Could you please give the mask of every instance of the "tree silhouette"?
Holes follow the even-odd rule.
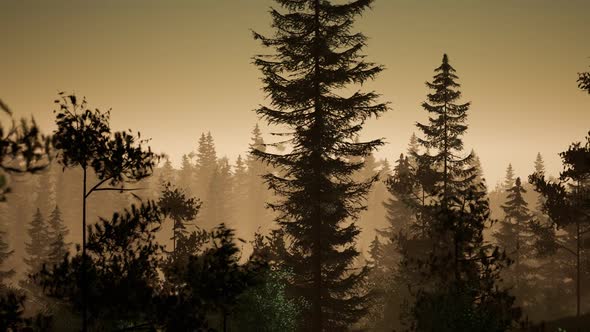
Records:
[[[25,243],[25,248],[28,258],[23,259],[29,268],[29,273],[35,273],[41,270],[42,266],[47,260],[49,245],[49,240],[48,229],[45,219],[38,208],[35,213],[32,221],[28,230],[28,234],[30,239],[30,242]]]
[[[159,158],[149,148],[145,149],[144,145],[148,140],[141,140],[139,132],[136,137],[126,132],[111,132],[109,121],[111,112],[102,112],[98,109],[90,110],[85,99],[79,101],[75,95],[67,95],[60,93],[58,99],[54,101],[59,108],[55,111],[57,128],[54,134],[53,143],[58,152],[58,161],[66,168],[81,168],[83,173],[82,212],[82,263],[86,259],[86,221],[87,199],[93,193],[100,191],[129,191],[136,190],[124,188],[124,183],[135,182],[150,175]],[[98,181],[88,189],[88,172],[91,168],[94,172]],[[87,331],[86,301],[83,301],[83,331]],[[84,275],[82,275],[82,289],[85,289]]]
[[[64,224],[59,207],[56,205],[51,214],[48,221],[48,236],[49,244],[47,262],[48,264],[53,265],[59,263],[65,256],[68,252],[68,248],[70,244],[65,242],[65,239],[69,232],[68,228]]]
[[[169,216],[173,222],[173,234],[172,238],[173,242],[173,252],[175,252],[177,239],[182,236],[186,236],[188,232],[185,224],[195,219],[201,205],[199,200],[192,197],[187,197],[184,191],[177,188],[173,188],[170,184],[166,184],[159,200],[158,203],[165,216]]]
[[[362,201],[376,177],[358,183],[350,177],[364,166],[362,162],[352,162],[343,156],[365,157],[382,144],[381,140],[355,143],[354,140],[367,118],[380,115],[388,109],[386,104],[376,102],[378,95],[373,92],[357,92],[345,97],[339,94],[344,87],[373,79],[383,68],[364,61],[361,52],[365,45],[366,37],[360,33],[351,33],[354,18],[370,7],[372,0],[359,0],[341,4],[317,0],[278,0],[277,3],[286,11],[271,10],[275,34],[269,38],[254,32],[254,37],[275,51],[273,55],[255,57],[254,63],[263,73],[264,91],[272,98],[270,107],[262,106],[256,112],[271,125],[287,126],[291,152],[279,154],[253,149],[253,154],[281,170],[265,176],[268,185],[281,199],[269,206],[280,215],[275,219],[282,227],[289,242],[282,259],[293,270],[292,290],[303,297],[311,306],[303,312],[302,328],[311,331],[338,330],[349,326],[366,313],[368,295],[359,291],[359,287],[367,275],[368,269],[353,270],[352,265],[359,254],[353,243],[360,231],[354,220],[363,208]]]
[[[49,164],[51,160],[51,141],[49,137],[42,135],[34,119],[28,121],[22,118],[18,124],[12,118],[12,112],[8,106],[0,99],[0,115],[4,114],[9,117],[11,124],[10,128],[5,128],[0,121],[0,200],[5,200],[5,194],[10,191],[7,174],[12,173],[34,173],[45,169]]]
[[[558,240],[554,232],[543,231],[542,227],[538,225],[537,232],[546,235],[542,239],[546,248],[550,250],[564,250],[570,253],[575,262],[576,272],[576,316],[579,317],[581,313],[581,291],[582,265],[587,249],[585,240],[590,232],[590,131],[584,144],[578,142],[571,145],[568,150],[560,153],[564,169],[560,174],[558,182],[547,181],[543,173],[534,173],[528,179],[534,186],[536,191],[544,196],[543,210],[549,217],[554,228],[559,229],[565,229],[573,236],[573,248]]]

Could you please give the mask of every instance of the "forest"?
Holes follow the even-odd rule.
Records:
[[[255,111],[261,124],[252,123],[249,149],[233,160],[225,157],[212,132],[195,132],[195,146],[182,156],[180,167],[175,167],[167,154],[152,151],[152,141],[134,129],[113,130],[111,111],[94,107],[92,97],[68,91],[56,93],[53,103],[54,131],[41,127],[32,117],[18,118],[7,99],[0,103],[0,331],[363,331],[590,332],[590,132],[560,150],[561,172],[549,175],[541,152],[529,163],[533,172],[517,172],[512,164],[492,166],[505,169],[505,178],[494,186],[487,183],[477,148],[463,139],[469,128],[470,98],[462,95],[461,63],[455,63],[451,54],[441,54],[439,63],[432,63],[419,110],[427,121],[416,119],[414,135],[402,138],[393,131],[388,139],[407,142],[407,148],[383,159],[374,154],[385,144],[385,139],[360,137],[366,122],[396,110],[386,94],[366,87],[386,68],[367,60],[367,38],[354,21],[374,6],[374,0],[273,0],[271,34],[252,31],[252,42],[259,42],[263,53],[253,56],[251,65],[259,71],[265,99]],[[581,68],[570,88],[590,99],[590,73]]]

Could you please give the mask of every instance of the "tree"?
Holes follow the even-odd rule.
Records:
[[[191,191],[192,183],[194,178],[193,173],[194,172],[193,168],[194,168],[188,156],[186,154],[182,156],[181,168],[179,172],[178,181],[179,185],[182,185],[184,190],[188,193],[192,192]]]
[[[49,242],[47,262],[50,265],[58,264],[65,257],[68,252],[68,248],[70,244],[65,242],[65,239],[69,232],[68,228],[64,224],[59,207],[56,205],[52,212],[48,221],[48,244]]]
[[[193,197],[187,197],[184,191],[167,184],[165,186],[158,203],[164,214],[164,216],[169,216],[173,222],[172,234],[173,246],[173,252],[175,252],[177,240],[182,236],[186,236],[189,232],[185,229],[187,223],[194,220],[201,206],[201,202],[197,199]]]
[[[4,266],[7,259],[15,252],[9,249],[9,246],[5,239],[7,233],[3,231],[0,231],[0,266]],[[4,284],[6,279],[11,277],[16,273],[12,268],[8,270],[0,270],[0,284]]]
[[[109,123],[110,117],[110,111],[104,113],[97,109],[90,110],[85,99],[79,101],[76,96],[59,93],[59,97],[55,102],[59,109],[55,111],[57,128],[54,134],[53,143],[58,152],[58,161],[66,168],[81,168],[83,173],[82,186],[82,262],[86,261],[86,218],[87,198],[93,193],[100,191],[131,191],[136,190],[124,188],[124,183],[135,182],[150,175],[159,158],[148,148],[143,147],[147,140],[141,140],[139,132],[136,137],[130,132],[111,132]],[[87,179],[89,170],[93,170],[97,178],[98,182],[88,189]],[[87,321],[86,310],[83,308],[83,331],[87,330]],[[86,286],[83,273],[82,278],[82,286],[84,291]],[[107,183],[111,187],[104,187]],[[86,306],[85,300],[82,307]]]
[[[508,191],[512,188],[513,188],[515,183],[515,179],[514,176],[515,176],[513,168],[511,163],[510,162],[507,168],[504,182],[504,191]]]
[[[578,86],[581,90],[586,91],[590,94],[590,72],[580,72],[582,73],[578,73],[578,78],[577,83],[578,81]]]
[[[51,160],[51,139],[41,133],[34,119],[28,120],[22,118],[17,126],[12,117],[12,112],[6,104],[0,100],[0,114],[4,114],[9,117],[11,124],[10,129],[5,129],[0,121],[0,200],[5,200],[5,194],[10,191],[8,175],[12,173],[36,173],[46,168],[49,164]]]
[[[414,319],[413,328],[419,331],[455,331],[459,330],[502,331],[510,327],[519,316],[519,311],[512,307],[514,299],[504,290],[497,287],[500,271],[509,263],[499,248],[484,244],[483,231],[489,221],[489,205],[486,195],[486,188],[482,178],[477,182],[478,177],[473,152],[464,157],[462,136],[467,129],[466,121],[470,103],[458,104],[461,94],[454,69],[445,53],[441,65],[435,69],[434,81],[425,83],[433,92],[427,95],[428,101],[421,106],[430,114],[428,124],[416,124],[425,137],[417,140],[426,151],[422,154],[416,154],[418,169],[425,169],[419,181],[429,194],[430,198],[422,204],[414,204],[414,208],[419,211],[430,247],[426,249],[426,256],[408,260],[415,270],[422,272],[411,313]]]
[[[29,228],[28,231],[30,242],[25,243],[25,250],[28,256],[28,258],[23,259],[29,268],[29,273],[33,274],[41,270],[42,265],[47,261],[49,241],[47,226],[39,209],[37,209]]]
[[[290,285],[293,292],[303,297],[311,306],[302,312],[304,329],[311,331],[338,330],[348,327],[366,313],[368,294],[359,291],[359,286],[366,277],[368,269],[352,270],[355,258],[359,255],[354,242],[360,231],[354,220],[363,208],[362,201],[376,177],[360,182],[352,181],[351,176],[363,167],[363,162],[352,162],[342,156],[365,157],[383,143],[379,140],[355,143],[354,141],[367,118],[380,115],[387,110],[387,104],[375,102],[379,95],[373,92],[355,92],[349,96],[338,95],[344,87],[373,79],[383,68],[365,61],[360,53],[365,46],[366,38],[363,34],[350,32],[354,19],[371,5],[372,0],[359,0],[341,4],[317,0],[280,0],[276,2],[286,11],[271,10],[275,32],[272,38],[253,33],[264,46],[274,48],[275,54],[258,56],[253,60],[263,73],[264,90],[272,99],[270,107],[262,106],[256,112],[271,125],[286,126],[290,131],[288,140],[292,148],[289,153],[279,154],[252,149],[253,154],[281,170],[265,176],[268,186],[281,198],[269,206],[279,214],[276,220],[284,231],[290,246],[285,249],[283,259],[294,275]]]
[[[581,310],[581,283],[583,258],[586,254],[586,240],[590,231],[590,131],[584,144],[578,142],[571,145],[568,150],[560,153],[564,169],[560,174],[558,182],[547,181],[543,173],[534,173],[528,179],[534,186],[536,191],[544,197],[543,210],[549,217],[554,229],[565,229],[573,239],[573,247],[561,241],[555,236],[555,232],[544,232],[541,226],[537,224],[537,231],[548,235],[542,239],[546,248],[553,251],[564,250],[570,253],[576,268],[576,316],[580,318]]]
[[[494,237],[498,240],[498,244],[502,247],[510,258],[514,260],[514,264],[507,269],[504,273],[504,278],[513,288],[517,299],[524,299],[524,290],[526,290],[528,276],[531,271],[531,267],[527,263],[528,259],[533,258],[532,253],[533,249],[531,227],[532,216],[529,211],[527,202],[524,199],[523,195],[527,192],[522,186],[520,178],[517,176],[514,186],[508,190],[508,194],[506,202],[502,207],[505,213],[505,217],[500,224],[500,229],[494,233]]]

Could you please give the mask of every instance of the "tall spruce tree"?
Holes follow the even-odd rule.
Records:
[[[254,33],[264,46],[274,48],[275,53],[267,56],[257,56],[254,61],[264,75],[264,90],[272,99],[270,106],[263,106],[256,111],[270,124],[285,126],[290,129],[292,151],[283,155],[253,149],[253,154],[282,169],[284,176],[269,173],[265,178],[270,186],[281,198],[270,206],[280,214],[276,219],[284,231],[290,244],[284,251],[283,260],[293,271],[292,290],[305,298],[310,305],[303,313],[303,329],[316,332],[346,329],[366,313],[367,294],[358,291],[369,269],[352,270],[355,259],[359,254],[355,246],[355,239],[360,233],[354,219],[363,208],[362,201],[376,177],[358,183],[351,179],[352,175],[363,167],[363,162],[351,162],[342,156],[365,157],[382,144],[381,140],[358,143],[353,142],[366,118],[379,115],[387,110],[387,104],[376,102],[377,93],[358,91],[349,96],[341,96],[342,88],[371,80],[383,69],[379,66],[366,62],[361,54],[367,38],[362,34],[351,32],[355,17],[371,6],[373,0],[358,0],[339,5],[325,0],[276,0],[284,11],[271,10],[275,34],[271,38]]]
[[[513,298],[497,287],[500,272],[507,262],[506,258],[497,248],[486,245],[483,239],[483,231],[489,221],[489,205],[484,181],[476,182],[478,177],[473,154],[463,154],[462,136],[468,128],[466,122],[470,103],[458,104],[461,94],[454,69],[445,54],[432,82],[426,82],[432,91],[422,106],[430,115],[428,124],[416,124],[425,137],[417,139],[426,152],[416,155],[419,167],[427,170],[421,181],[423,187],[428,188],[431,198],[418,208],[424,220],[431,246],[427,259],[418,258],[416,268],[424,272],[412,311],[414,329],[420,331],[455,331],[459,330],[500,331],[507,329],[518,317],[518,311],[512,308]],[[429,183],[423,183],[427,178]]]
[[[25,243],[25,249],[27,256],[24,261],[28,266],[28,272],[32,274],[40,271],[44,263],[47,259],[49,240],[47,225],[41,212],[38,208],[33,217],[33,219],[28,230],[29,242]]]
[[[502,208],[505,214],[505,218],[500,223],[500,228],[494,235],[498,242],[499,246],[505,250],[507,254],[515,263],[504,272],[504,280],[509,283],[518,299],[522,301],[523,290],[526,286],[527,278],[531,271],[530,265],[528,261],[532,256],[532,237],[530,224],[532,217],[528,209],[528,205],[523,196],[526,192],[522,185],[520,178],[517,177],[512,188],[509,189],[507,199]]]
[[[508,166],[507,166],[505,178],[503,186],[504,191],[508,191],[513,188],[515,183],[515,179],[514,177],[515,175],[514,170],[511,163],[510,162]]]
[[[69,243],[66,243],[66,238],[69,232],[68,228],[65,225],[59,207],[56,205],[51,214],[48,221],[48,241],[49,245],[48,249],[47,264],[54,265],[60,263],[68,252]]]

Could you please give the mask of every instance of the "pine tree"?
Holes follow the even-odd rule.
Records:
[[[527,266],[527,260],[531,258],[532,244],[532,236],[530,230],[531,215],[529,211],[527,202],[524,199],[523,195],[527,192],[522,186],[520,178],[517,176],[514,186],[508,190],[508,195],[505,203],[502,207],[505,213],[505,217],[500,224],[500,228],[494,235],[500,245],[515,263],[504,273],[505,279],[514,289],[514,291],[518,298],[523,294],[522,289],[523,285],[526,281],[526,273],[531,270]]]
[[[164,186],[169,183],[176,183],[176,180],[175,171],[169,158],[166,156],[163,164],[162,167],[157,170],[159,174],[158,177],[158,181],[160,186]]]
[[[504,191],[508,191],[512,188],[513,188],[515,183],[515,179],[514,176],[515,176],[513,168],[511,163],[510,162],[507,168],[504,182],[504,188],[503,186]]]
[[[354,219],[362,209],[362,201],[376,177],[359,183],[352,180],[352,175],[363,167],[363,163],[353,163],[341,156],[365,157],[383,143],[379,140],[359,143],[353,143],[365,119],[386,112],[387,104],[375,104],[378,94],[358,92],[346,97],[339,95],[343,87],[373,79],[383,68],[364,61],[360,53],[364,47],[366,38],[360,33],[350,33],[355,17],[371,6],[372,0],[357,0],[342,5],[322,0],[277,0],[285,12],[271,11],[275,36],[270,38],[255,34],[264,46],[271,47],[277,52],[273,55],[256,57],[255,62],[264,75],[264,89],[272,99],[270,107],[262,107],[256,111],[271,124],[286,126],[290,129],[292,151],[283,155],[253,149],[253,154],[282,169],[281,176],[269,173],[265,178],[281,199],[270,206],[279,213],[277,220],[290,242],[283,257],[284,263],[293,270],[292,291],[304,297],[310,305],[303,313],[303,329],[315,332],[347,329],[366,312],[367,295],[359,290],[368,270],[351,271],[355,259],[359,254],[355,247],[355,238],[360,234]]]
[[[534,185],[536,191],[543,195],[545,200],[542,207],[551,220],[551,226],[548,233],[541,225],[536,225],[536,233],[546,234],[549,236],[541,237],[540,242],[553,251],[564,250],[570,254],[571,264],[575,266],[576,317],[581,316],[582,290],[582,266],[588,250],[585,244],[587,240],[587,235],[590,231],[590,187],[590,131],[584,143],[578,142],[571,145],[568,149],[560,154],[564,168],[560,175],[558,182],[547,181],[543,173],[535,173],[529,177],[529,181]],[[568,234],[569,241],[560,241],[555,231],[558,229],[565,229]]]
[[[28,266],[28,272],[32,274],[40,271],[43,265],[47,260],[49,240],[47,226],[39,209],[37,209],[29,228],[28,231],[30,242],[25,243],[25,250],[28,257],[23,260]]]
[[[232,218],[233,200],[231,195],[233,187],[231,169],[227,158],[223,157],[218,162],[218,164],[212,176],[208,196],[207,194],[208,200],[203,204],[206,208],[204,211],[203,221],[205,222],[206,227],[211,228],[223,223],[227,225],[232,225]]]
[[[201,212],[197,217],[199,224],[207,223],[210,224],[212,223],[206,219],[209,214],[209,202],[210,198],[209,196],[212,184],[212,179],[217,167],[217,156],[214,143],[214,140],[210,132],[206,133],[208,134],[202,133],[198,143],[195,170],[195,186],[192,190],[193,195],[199,198],[203,203]]]
[[[504,255],[496,248],[484,245],[483,231],[489,220],[489,205],[486,194],[487,190],[483,181],[477,182],[478,176],[473,153],[464,156],[462,136],[467,129],[466,121],[470,103],[456,104],[461,97],[455,69],[450,65],[446,53],[432,81],[426,85],[434,91],[427,96],[429,100],[421,105],[430,115],[428,124],[416,124],[425,137],[417,139],[426,152],[416,155],[418,167],[424,169],[427,176],[418,177],[420,183],[430,194],[430,199],[420,206],[415,206],[420,213],[431,247],[427,258],[418,258],[414,268],[423,273],[426,278],[417,278],[419,290],[412,312],[417,331],[452,331],[463,330],[494,331],[507,329],[518,317],[518,311],[512,308],[513,299],[507,292],[496,287],[500,271],[507,262]]]
[[[266,207],[266,203],[270,201],[271,195],[263,180],[262,176],[267,173],[271,172],[270,168],[253,154],[249,153],[246,159],[248,181],[247,183],[248,197],[247,206],[248,204],[247,223],[250,228],[255,230],[268,223],[272,220]],[[257,123],[252,132],[250,149],[255,149],[262,152],[266,152],[266,146],[259,127]]]
[[[192,184],[194,176],[193,175],[193,166],[188,156],[185,153],[182,157],[181,167],[178,176],[178,185],[190,195],[191,191]]]
[[[51,213],[48,223],[48,244],[49,242],[47,262],[50,265],[54,265],[60,263],[68,252],[69,244],[65,240],[69,232],[62,219],[61,212],[57,204]]]

